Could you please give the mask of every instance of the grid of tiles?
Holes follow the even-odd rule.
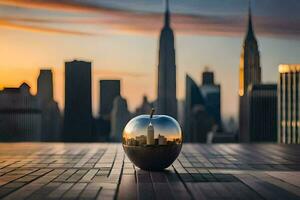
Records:
[[[35,143],[1,143],[0,148],[0,199],[7,199],[165,199],[278,199],[300,199],[300,145],[256,144],[229,144],[219,145],[185,144],[179,157],[167,170],[159,172],[150,172],[141,170],[135,167],[125,155],[120,144],[110,144],[106,143],[92,144]]]

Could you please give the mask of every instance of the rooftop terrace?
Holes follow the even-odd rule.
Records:
[[[0,148],[0,198],[9,199],[123,199],[211,199],[300,199],[300,145],[256,144],[223,144],[217,145],[185,144],[179,157],[169,168],[161,172],[149,172],[138,169],[127,159],[120,144],[111,144],[105,143],[91,144],[35,143],[1,143]]]

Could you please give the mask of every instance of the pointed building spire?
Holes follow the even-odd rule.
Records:
[[[168,27],[170,26],[170,20],[169,5],[169,0],[165,0],[165,26]]]
[[[255,38],[253,27],[252,21],[252,17],[251,4],[251,0],[249,0],[248,3],[248,29],[246,38]]]
[[[251,5],[251,0],[249,0],[248,3],[248,31],[249,29],[253,30],[252,25],[252,20]]]

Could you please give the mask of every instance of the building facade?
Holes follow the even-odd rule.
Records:
[[[193,110],[196,105],[202,105],[203,108],[204,106],[204,100],[202,94],[201,94],[197,84],[196,83],[189,75],[186,75],[185,82],[186,80],[185,100],[185,107],[184,112],[185,110],[184,119],[184,125],[185,141],[190,142],[192,142],[194,137],[194,134],[192,130],[193,129],[192,120]]]
[[[168,1],[166,1],[166,10],[164,18],[164,26],[162,30],[160,35],[159,48],[159,53],[158,76],[158,83],[157,106],[157,114],[164,114],[169,115],[176,119],[177,117],[177,109],[176,86],[176,68],[175,57],[174,36],[173,31],[170,26],[170,16],[168,4]]]
[[[64,141],[91,141],[92,135],[92,125],[93,121],[92,114],[91,77],[91,62],[79,61],[75,60],[73,61],[65,63],[65,100],[64,123],[64,130],[63,137]]]
[[[0,141],[41,141],[41,125],[42,117],[40,108],[38,98],[30,93],[30,88],[25,82],[18,88],[4,88],[0,93]]]
[[[219,130],[222,129],[221,110],[221,87],[219,84],[215,84],[214,77],[214,72],[212,71],[205,70],[202,74],[202,84],[199,88],[202,95],[203,95],[205,108],[206,108],[206,112],[213,117],[214,122],[218,127]]]
[[[60,141],[61,139],[61,128],[62,122],[60,113],[58,105],[56,101],[54,101],[53,94],[53,78],[52,71],[49,69],[41,69],[38,77],[37,84],[37,96],[41,110],[42,115],[41,138],[42,141]]]
[[[131,114],[128,109],[127,103],[126,99],[125,99],[120,96],[119,96],[114,99],[112,112],[111,115],[111,131],[110,135],[111,141],[118,142],[120,142],[122,138],[123,129],[124,129],[128,121],[130,120]]]
[[[197,142],[206,143],[208,133],[216,123],[214,119],[213,113],[209,113],[211,108],[206,106],[207,98],[206,100],[204,96],[198,85],[196,83],[189,75],[186,75],[186,89],[185,104],[184,129],[185,137],[185,141],[190,142]]]
[[[100,97],[99,95],[100,102],[100,106],[99,115],[103,117],[104,118],[110,118],[110,115],[113,107],[113,103],[114,99],[118,96],[120,96],[120,80],[100,80]]]
[[[247,133],[249,136],[249,142],[277,142],[277,84],[258,84],[256,85],[251,85],[248,89],[247,93],[248,97],[247,107],[249,108],[247,115]]]
[[[292,64],[290,65],[280,65],[279,68],[278,94],[278,143],[295,144],[300,144],[300,64]]]

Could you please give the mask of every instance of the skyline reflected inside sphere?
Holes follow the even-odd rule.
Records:
[[[151,170],[161,170],[167,167],[172,164],[177,157],[180,152],[182,145],[182,134],[181,129],[177,121],[171,117],[164,115],[141,115],[130,120],[124,129],[123,133],[122,142],[124,150],[131,161],[137,166],[142,169]]]

